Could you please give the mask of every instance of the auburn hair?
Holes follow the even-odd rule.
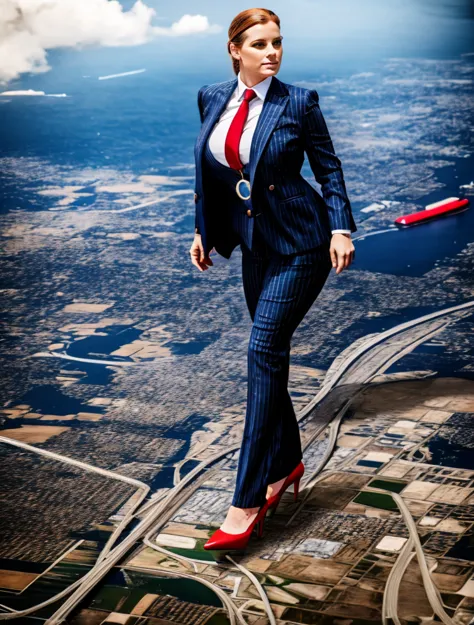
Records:
[[[228,30],[228,39],[227,48],[232,60],[234,74],[236,75],[240,72],[240,62],[231,55],[230,48],[230,42],[241,48],[245,39],[245,31],[253,26],[257,24],[263,24],[272,21],[280,27],[280,19],[273,11],[262,8],[251,8],[241,12],[237,15],[233,19]]]

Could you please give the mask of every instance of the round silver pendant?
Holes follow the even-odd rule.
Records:
[[[237,194],[240,198],[244,200],[248,200],[250,198],[251,192],[250,182],[249,181],[242,178],[242,179],[237,182],[236,186],[236,190]]]

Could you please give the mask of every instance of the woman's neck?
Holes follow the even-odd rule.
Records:
[[[241,72],[240,73],[240,78],[245,85],[245,86],[249,88],[253,88],[256,85],[264,81],[266,78],[257,79],[253,79],[249,77],[248,77]]]

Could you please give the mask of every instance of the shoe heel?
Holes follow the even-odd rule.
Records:
[[[299,489],[300,477],[296,479],[294,483],[294,501],[296,502],[298,499]]]

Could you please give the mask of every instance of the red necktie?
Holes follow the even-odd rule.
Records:
[[[239,151],[239,146],[244,126],[248,115],[249,107],[249,103],[257,94],[251,89],[246,89],[244,93],[244,97],[242,102],[230,125],[225,142],[225,157],[230,167],[238,170],[243,168],[243,165],[240,160]]]

